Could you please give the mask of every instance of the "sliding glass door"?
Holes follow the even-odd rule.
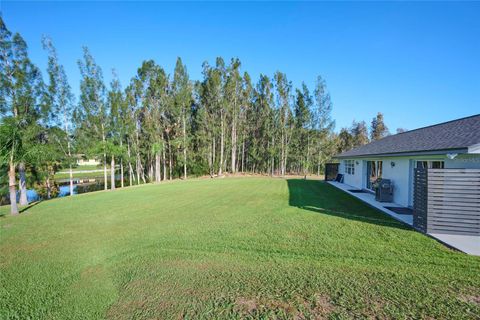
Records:
[[[373,184],[377,179],[382,177],[382,165],[383,167],[382,161],[367,161],[367,189],[373,190]]]

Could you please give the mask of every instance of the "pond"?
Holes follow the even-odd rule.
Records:
[[[103,190],[104,188],[104,184],[103,179],[88,179],[88,182],[74,181],[73,194],[79,194]],[[68,182],[63,181],[59,181],[59,193],[57,197],[62,197],[70,195],[70,188]],[[32,189],[27,189],[27,198],[29,202],[41,200],[36,190]],[[120,180],[116,180],[115,185],[120,188]],[[19,199],[19,193],[17,197]]]

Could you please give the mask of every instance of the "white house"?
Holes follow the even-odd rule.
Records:
[[[93,158],[88,158],[88,159],[83,156],[85,155],[80,154],[78,155],[77,156],[77,164],[78,166],[95,165],[99,165],[100,163],[101,162],[97,159]]]
[[[372,183],[378,178],[392,179],[394,185],[393,194],[395,203],[408,207],[413,207],[414,168],[420,168],[457,169],[461,168],[470,169],[480,169],[480,114],[447,122],[388,136],[382,139],[342,153],[336,156],[340,160],[339,173],[344,175],[343,183],[359,189],[373,190]]]

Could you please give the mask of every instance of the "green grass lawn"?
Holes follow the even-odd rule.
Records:
[[[435,318],[439,319],[478,318],[480,311],[480,259],[450,250],[437,242],[402,225],[321,181],[288,180],[263,178],[233,178],[183,181],[122,189],[114,192],[99,192],[43,202],[29,208],[18,217],[0,217],[0,319],[144,319],[307,318]]]
[[[98,178],[104,178],[104,172],[102,171],[98,171],[96,172],[83,172],[81,173],[77,172],[73,172],[73,178],[76,179]],[[55,173],[54,179],[59,180],[69,179],[70,176],[69,173],[65,173],[61,172],[63,173]],[[108,171],[107,174],[108,178],[110,178],[110,171]]]
[[[103,166],[91,165],[82,165],[76,167],[72,169],[74,179],[75,178],[103,178],[104,175],[103,170]],[[55,179],[58,180],[65,179],[69,179],[69,170],[68,168],[64,168],[57,172],[55,174]],[[108,170],[108,174],[110,177],[110,169],[109,165],[107,169]],[[82,172],[85,171],[93,171],[91,170],[95,170],[98,172]],[[103,171],[98,171],[98,170],[102,170]]]
[[[72,169],[74,171],[96,170],[99,169],[103,169],[103,165],[76,165],[78,166]],[[69,168],[65,168],[61,171],[65,171],[65,172],[69,171]],[[107,165],[108,168],[111,168],[109,167],[111,166]]]
[[[79,165],[73,168],[72,169],[73,172],[80,171],[97,170],[101,170],[103,169],[103,165]],[[66,167],[62,169],[61,168],[60,172],[68,173],[70,168]],[[110,167],[111,166],[107,166],[109,170]]]

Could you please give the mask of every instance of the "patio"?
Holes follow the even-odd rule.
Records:
[[[351,186],[346,184],[333,181],[328,181],[329,184],[343,191],[377,209],[397,220],[413,227],[413,215],[409,214],[399,213],[391,211],[397,209],[409,209],[396,203],[382,202],[376,201],[374,194]],[[431,237],[448,246],[468,254],[480,256],[480,236],[460,235],[449,234],[427,233]],[[408,210],[395,210],[398,211],[403,211],[408,212]],[[388,210],[386,207],[392,208]]]
[[[399,214],[393,211],[386,208],[386,207],[395,208],[406,208],[398,204],[390,202],[379,202],[375,200],[374,194],[351,186],[346,184],[333,181],[329,181],[330,184],[344,191],[381,211],[395,219],[408,225],[413,226],[413,214]]]

